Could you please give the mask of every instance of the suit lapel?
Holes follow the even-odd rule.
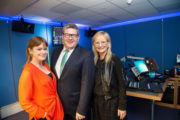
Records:
[[[64,70],[65,72],[69,65],[70,66],[72,64],[74,60],[76,60],[77,55],[78,57],[79,49],[80,49],[79,45],[77,45],[72,53],[66,63],[62,72],[61,76],[63,76]]]

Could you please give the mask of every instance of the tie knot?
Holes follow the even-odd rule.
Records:
[[[66,48],[65,53],[68,53],[70,51],[67,49]]]

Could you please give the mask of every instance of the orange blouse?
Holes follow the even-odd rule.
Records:
[[[51,72],[52,76],[53,74],[53,79],[49,76],[43,72],[37,67],[31,63],[27,63],[29,64],[26,64],[21,75],[19,82],[19,102],[22,108],[26,110],[29,114],[29,120],[30,120],[34,117],[35,119],[43,118],[45,114],[45,112],[47,113],[46,118],[48,120],[63,120],[64,114],[63,108],[58,95],[57,92],[56,83],[56,79],[55,75]],[[51,71],[47,63],[45,63],[46,68],[50,71]]]

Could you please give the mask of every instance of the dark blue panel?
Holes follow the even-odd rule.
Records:
[[[157,20],[155,21],[147,22],[134,24],[112,28],[104,29],[104,31],[107,31],[110,35],[112,39],[112,51],[116,54],[121,57],[123,57],[130,54],[135,54],[135,56],[142,57],[150,57],[155,59],[160,68],[159,70],[161,70],[162,58],[162,29],[161,20]]]
[[[0,21],[0,34],[1,38],[0,51],[1,58],[0,61],[1,70],[0,75],[1,76],[0,83],[1,81],[0,86],[0,107],[11,103],[16,101],[15,93],[14,89],[13,80],[13,76],[11,66],[11,61],[9,45],[8,34],[8,23],[5,22],[7,21]]]
[[[89,37],[85,36],[85,30],[83,29],[79,29],[80,34],[79,45],[89,50],[92,50],[92,37]]]
[[[112,45],[112,49],[111,47],[113,53],[117,55],[121,58],[125,56],[126,56],[127,52],[126,54],[126,46],[125,33],[124,26],[120,26],[122,27],[118,27],[106,29],[104,31],[108,32],[111,38]]]
[[[133,53],[136,55],[134,56],[143,57],[150,57],[155,59],[160,68],[159,70],[161,70],[162,60],[162,29],[161,20],[157,20],[155,21],[140,23],[129,25],[126,26],[125,37],[127,41],[127,53]]]
[[[180,17],[176,17],[172,18],[164,19],[164,64],[166,69],[170,69],[173,68],[176,64],[176,54],[179,53],[180,53]]]
[[[12,53],[13,65],[14,75],[16,86],[15,84],[16,94],[18,97],[18,85],[20,76],[24,65],[25,65],[26,61],[26,48],[28,40],[34,35],[32,34],[26,33],[16,32],[12,32],[11,30],[11,45]]]

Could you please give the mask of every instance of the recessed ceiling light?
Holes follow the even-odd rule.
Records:
[[[132,2],[132,0],[127,0],[127,4],[130,5]]]

